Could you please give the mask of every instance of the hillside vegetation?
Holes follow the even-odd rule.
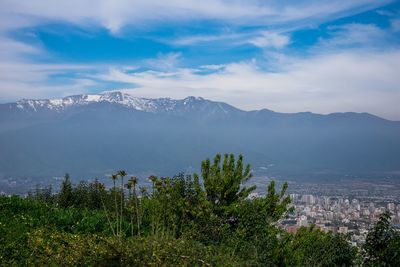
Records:
[[[149,188],[141,187],[136,177],[129,177],[125,171],[120,171],[111,176],[113,187],[107,188],[98,181],[89,184],[84,182],[73,186],[67,174],[58,193],[54,194],[47,188],[31,193],[28,197],[10,196],[0,196],[0,265],[5,266],[60,266],[92,265],[99,266],[361,266],[400,266],[400,235],[390,226],[390,215],[386,212],[370,232],[363,248],[352,247],[344,235],[321,232],[313,227],[302,228],[295,234],[286,233],[277,226],[277,222],[290,211],[290,198],[286,195],[287,183],[278,191],[272,181],[268,187],[266,196],[256,198],[248,197],[255,187],[246,185],[251,176],[250,166],[244,164],[242,155],[235,159],[234,155],[217,155],[213,161],[204,160],[201,165],[201,178],[196,174],[186,176],[182,174],[174,177],[148,177],[153,185]]]

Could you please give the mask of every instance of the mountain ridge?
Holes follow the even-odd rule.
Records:
[[[68,172],[81,178],[99,177],[119,169],[124,169],[134,174],[145,174],[172,175],[182,172],[199,171],[198,162],[217,153],[240,153],[252,164],[255,175],[265,175],[285,178],[316,179],[356,176],[379,178],[400,173],[400,122],[387,120],[367,113],[335,113],[324,115],[307,112],[293,113],[280,113],[265,109],[254,111],[244,111],[225,103],[193,97],[177,100],[161,98],[145,101],[113,92],[100,101],[102,96],[89,96],[79,95],[65,98],[66,106],[59,100],[53,100],[53,104],[62,108],[48,108],[49,100],[23,100],[18,103],[0,104],[0,179],[32,177],[39,179],[46,177],[59,177]]]
[[[347,115],[362,116],[366,116],[387,121],[396,122],[400,121],[387,119],[367,112],[336,112],[324,114],[316,113],[308,111],[293,112],[287,113],[274,111],[266,108],[246,111],[224,102],[211,100],[201,97],[189,96],[182,99],[164,98],[155,98],[135,97],[129,94],[118,91],[110,91],[96,94],[82,94],[67,96],[62,98],[50,99],[22,99],[15,102],[4,103],[0,103],[0,106],[8,105],[9,106],[14,106],[19,109],[25,111],[35,111],[48,110],[58,112],[62,112],[71,107],[88,105],[100,102],[120,105],[129,108],[144,112],[159,113],[172,113],[176,107],[189,106],[196,101],[215,104],[223,113],[228,114],[226,108],[233,109],[237,112],[258,114],[263,113],[286,115],[311,116],[325,116],[329,117]]]

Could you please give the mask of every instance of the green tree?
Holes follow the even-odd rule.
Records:
[[[290,197],[285,195],[287,188],[287,183],[283,184],[282,189],[277,194],[275,188],[275,183],[273,180],[268,187],[267,194],[264,196],[251,199],[247,199],[241,202],[235,212],[237,220],[237,226],[234,238],[232,242],[237,244],[237,252],[244,257],[248,255],[255,260],[263,265],[271,265],[271,262],[276,261],[275,249],[279,243],[277,236],[284,234],[274,225],[285,213],[289,211]]]
[[[99,193],[100,201],[102,205],[103,209],[105,215],[111,231],[116,238],[118,234],[117,233],[114,229],[113,225],[111,221],[111,217],[108,212],[104,199],[105,196],[107,196],[107,193],[105,189],[105,185],[101,183],[97,182],[95,184]],[[118,227],[118,224],[117,225]]]
[[[279,265],[290,266],[353,266],[357,255],[357,249],[351,246],[343,235],[323,232],[311,226],[310,228],[301,227],[296,234],[286,234],[281,243],[281,249],[278,249],[276,253],[276,259]]]
[[[275,185],[275,181],[271,181],[267,189],[267,194],[265,198],[261,198],[261,203],[263,210],[264,215],[265,214],[266,218],[266,222],[271,223],[278,221],[283,216],[289,211],[293,210],[287,207],[291,202],[290,196],[285,195],[288,187],[287,181],[283,184],[280,192],[276,194]]]
[[[122,170],[119,170],[117,174],[121,177],[121,181],[120,192],[121,196],[120,201],[120,223],[119,227],[121,234],[122,232],[122,226],[123,216],[124,198],[124,178],[127,174],[126,171]]]
[[[366,266],[400,266],[400,233],[394,229],[391,225],[391,214],[389,211],[385,211],[380,217],[378,221],[374,227],[370,230],[367,236],[365,245],[363,246],[364,252],[364,262]]]
[[[251,177],[250,165],[243,166],[243,156],[239,155],[237,162],[233,154],[225,154],[224,159],[221,166],[221,155],[217,154],[214,159],[213,164],[211,164],[209,159],[204,160],[201,165],[201,174],[203,179],[206,198],[214,205],[218,207],[226,207],[238,201],[246,198],[256,187],[254,186],[247,188],[244,185]],[[196,176],[195,179],[199,179]]]
[[[120,235],[119,220],[118,211],[117,194],[116,180],[118,179],[118,175],[117,174],[113,174],[112,173],[111,178],[113,182],[113,186],[112,191],[114,196],[115,212],[116,230],[115,232],[118,237]]]
[[[280,192],[276,194],[275,186],[275,182],[271,181],[268,187],[266,196],[254,198],[255,199],[247,199],[239,205],[236,211],[239,222],[239,228],[246,237],[253,240],[259,233],[263,232],[266,228],[275,223],[283,216],[292,209],[287,206],[291,203],[290,197],[285,195],[287,188],[287,183],[284,183]]]
[[[73,197],[73,189],[72,184],[70,180],[70,177],[68,173],[66,173],[63,180],[60,191],[57,198],[58,205],[63,208],[66,208],[72,206],[74,200]]]
[[[139,237],[140,235],[140,224],[139,207],[139,203],[136,189],[138,181],[138,177],[132,176],[128,181],[126,185],[126,186],[129,191],[129,196],[130,208],[134,207],[136,217],[137,231]],[[133,214],[132,210],[130,215],[131,219],[131,235],[133,235]],[[133,195],[132,193],[133,190]]]
[[[91,182],[88,187],[88,200],[87,207],[91,209],[101,209],[102,207],[101,201],[100,196],[101,198],[101,193],[98,186],[99,182],[96,178],[95,181]]]
[[[73,193],[73,206],[76,207],[82,208],[86,208],[88,207],[89,199],[89,188],[87,182],[83,181],[81,181],[75,186],[74,186],[72,191]]]

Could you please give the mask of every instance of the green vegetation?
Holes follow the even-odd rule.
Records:
[[[255,187],[246,187],[245,183],[251,178],[250,165],[244,166],[242,155],[236,159],[233,155],[216,156],[212,164],[208,159],[202,162],[201,168],[202,184],[198,175],[189,176],[180,175],[173,177],[149,177],[151,188],[140,187],[136,177],[130,177],[122,170],[111,176],[113,186],[109,190],[100,182],[72,184],[67,174],[58,194],[52,194],[51,188],[38,189],[27,198],[0,196],[0,266],[47,265],[66,266],[85,265],[116,266],[353,266],[357,265],[374,266],[399,266],[399,233],[392,229],[389,222],[389,214],[384,214],[368,237],[366,245],[362,250],[350,246],[345,236],[322,232],[312,227],[302,228],[295,234],[286,233],[277,226],[277,222],[289,212],[290,199],[286,195],[287,183],[277,193],[275,183],[271,182],[264,197],[252,199],[248,197]]]

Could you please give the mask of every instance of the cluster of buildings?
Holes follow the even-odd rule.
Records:
[[[290,194],[294,211],[290,214],[288,218],[281,221],[281,226],[289,232],[296,232],[299,227],[313,225],[323,231],[329,231],[337,233],[349,234],[354,245],[359,245],[364,243],[368,231],[379,218],[380,215],[388,209],[392,215],[392,223],[395,225],[400,225],[400,203],[395,200],[378,197],[370,197],[348,198],[341,196],[320,196],[309,194]]]

